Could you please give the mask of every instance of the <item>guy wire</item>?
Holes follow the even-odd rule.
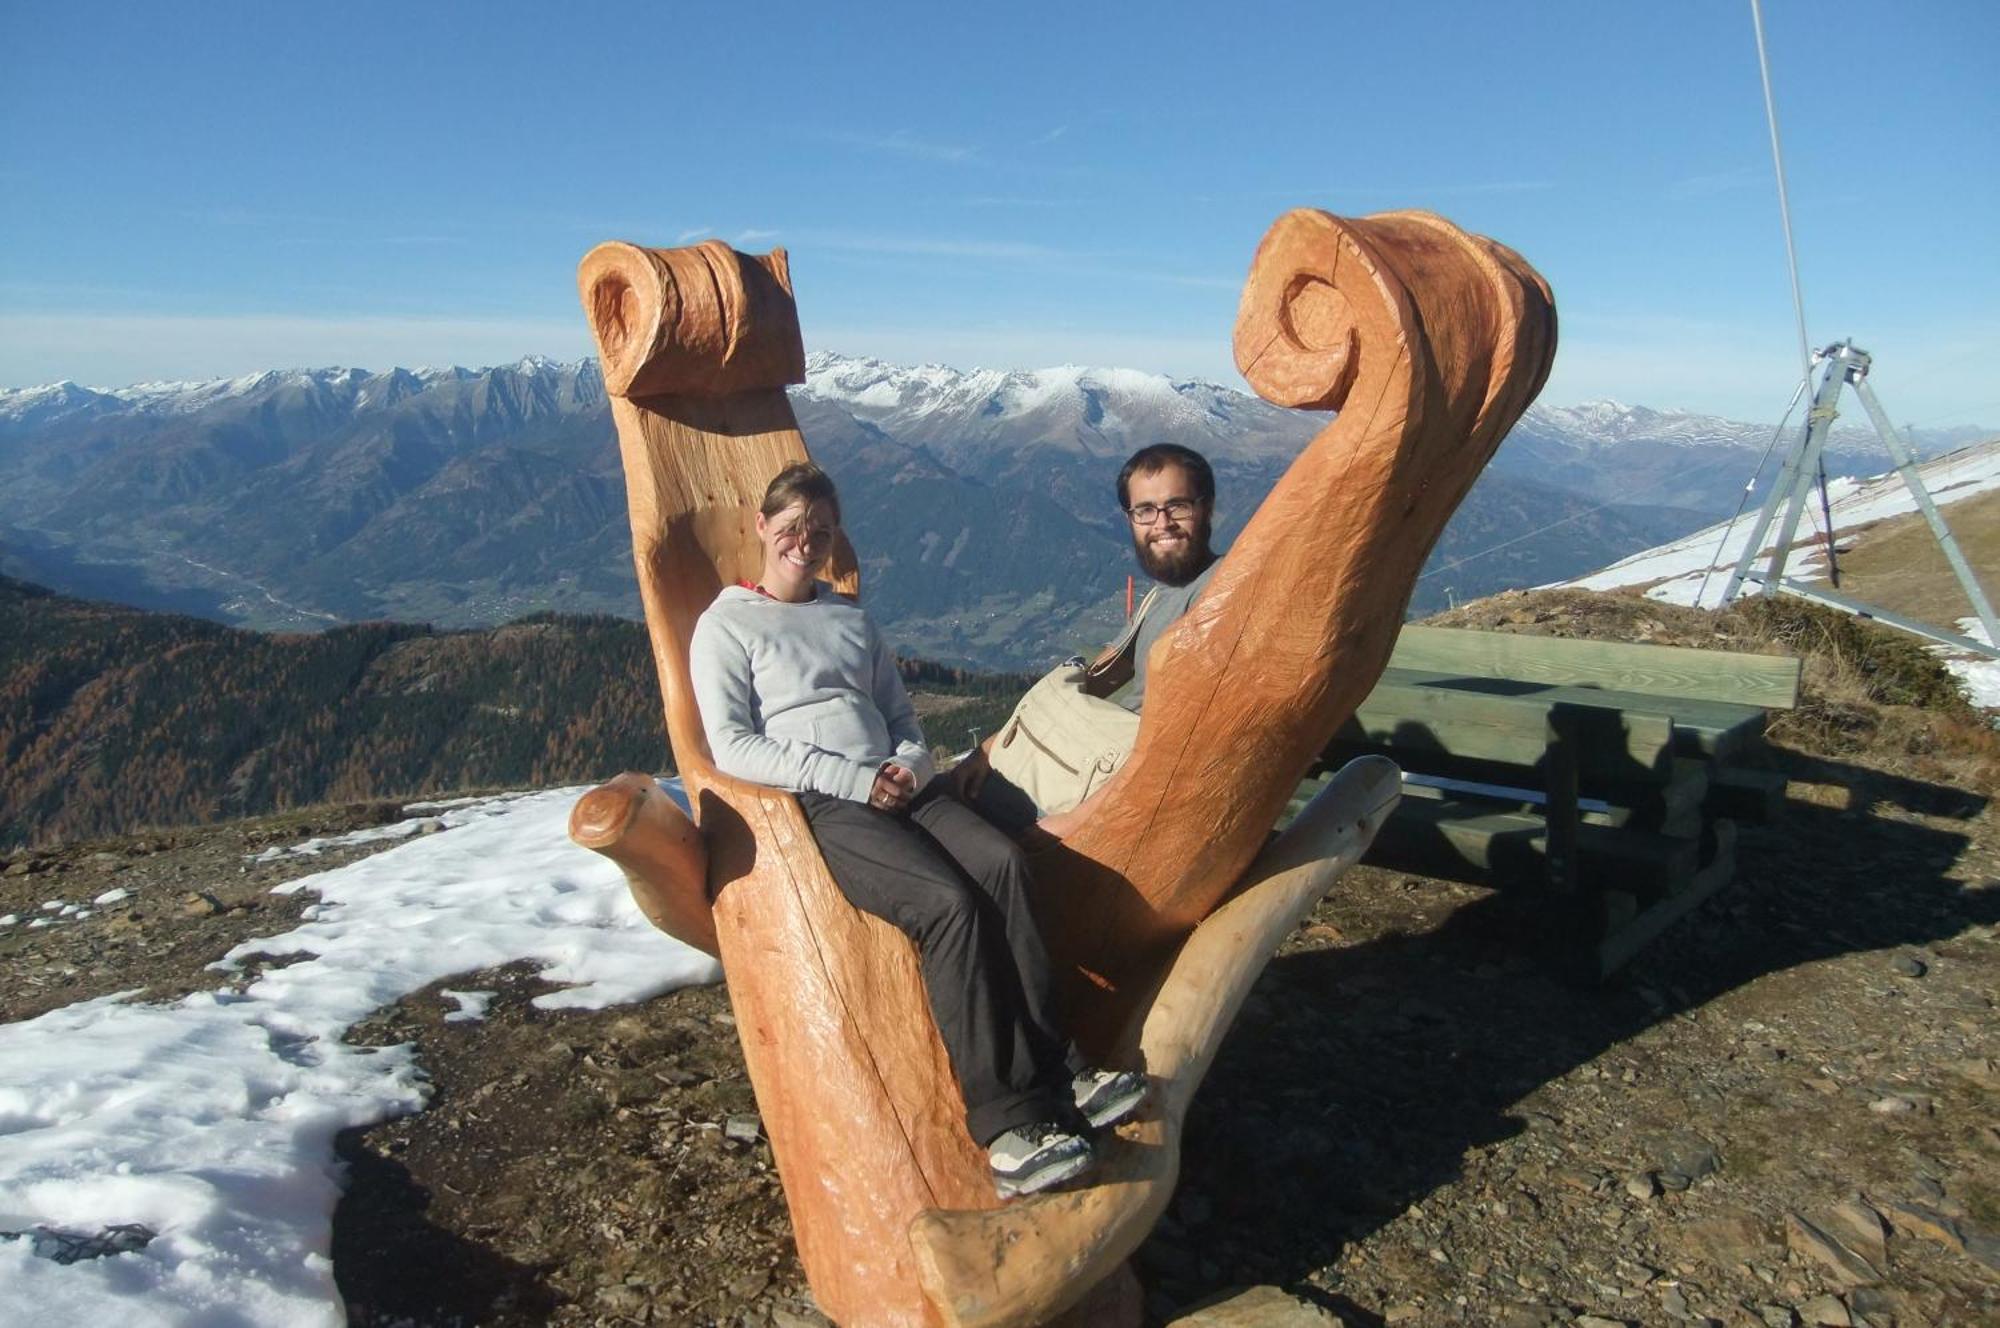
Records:
[[[1803,305],[1802,289],[1788,198],[1788,190],[1769,66],[1760,0],[1750,0],[1768,126],[1771,143],[1797,330],[1803,377],[1809,381],[1812,374],[1812,360]]]
[[[1784,430],[1792,412],[1800,401],[1810,381],[1809,375],[1800,381],[1779,423],[1775,428],[1751,478],[1742,491],[1738,505],[1718,541],[1716,552],[1711,558],[1692,602],[1692,607],[1700,607],[1709,580],[1723,554],[1727,541],[1735,523],[1741,516],[1751,493],[1761,473]]]

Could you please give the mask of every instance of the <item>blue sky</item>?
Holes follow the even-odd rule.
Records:
[[[572,279],[577,258],[603,238],[671,245],[717,234],[745,249],[790,248],[808,346],[907,361],[1022,368],[1074,361],[1239,382],[1227,349],[1238,291],[1255,244],[1277,214],[1301,204],[1347,213],[1425,206],[1517,247],[1551,279],[1563,319],[1563,347],[1545,399],[1561,405],[1596,397],[1775,420],[1798,377],[1797,345],[1747,0],[1512,4],[942,5],[106,4],[8,0],[0,25],[0,384],[214,376],[289,365],[482,364],[588,352]],[[1765,11],[1813,342],[1850,335],[1877,355],[1876,386],[1898,421],[2000,424],[2000,6],[1980,0],[1853,7],[1768,0]]]

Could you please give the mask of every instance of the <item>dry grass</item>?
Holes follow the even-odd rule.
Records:
[[[1966,699],[1956,680],[1918,639],[1803,600],[1786,597],[1749,600],[1727,611],[1775,646],[1803,658],[1800,706],[1774,719],[1768,731],[1773,741],[1819,755],[1866,755],[1889,770],[1985,793],[2000,791],[2000,734]]]
[[[1974,612],[1927,524],[1919,513],[1909,513],[1839,534],[1854,546],[1840,556],[1841,582],[1839,592],[1899,614],[1949,630]],[[1947,506],[1942,512],[1962,552],[1991,600],[2000,587],[2000,490]],[[1822,576],[1811,583],[1829,585]]]

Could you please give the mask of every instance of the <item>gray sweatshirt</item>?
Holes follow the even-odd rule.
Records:
[[[811,601],[789,604],[739,586],[725,587],[698,620],[689,648],[692,679],[713,761],[725,774],[790,791],[811,791],[866,803],[880,766],[890,760],[911,770],[920,790],[936,771],[889,646],[859,605],[820,582]]]

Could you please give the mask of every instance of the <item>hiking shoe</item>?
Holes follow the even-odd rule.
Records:
[[[1094,1159],[1091,1142],[1053,1122],[1036,1122],[1003,1132],[988,1145],[989,1160],[999,1195],[1004,1198],[1035,1193],[1070,1179],[1085,1170]]]
[[[1076,1108],[1089,1122],[1091,1128],[1103,1128],[1123,1121],[1133,1114],[1145,1098],[1148,1087],[1145,1076],[1136,1072],[1096,1068],[1084,1071],[1072,1080],[1072,1089]]]

